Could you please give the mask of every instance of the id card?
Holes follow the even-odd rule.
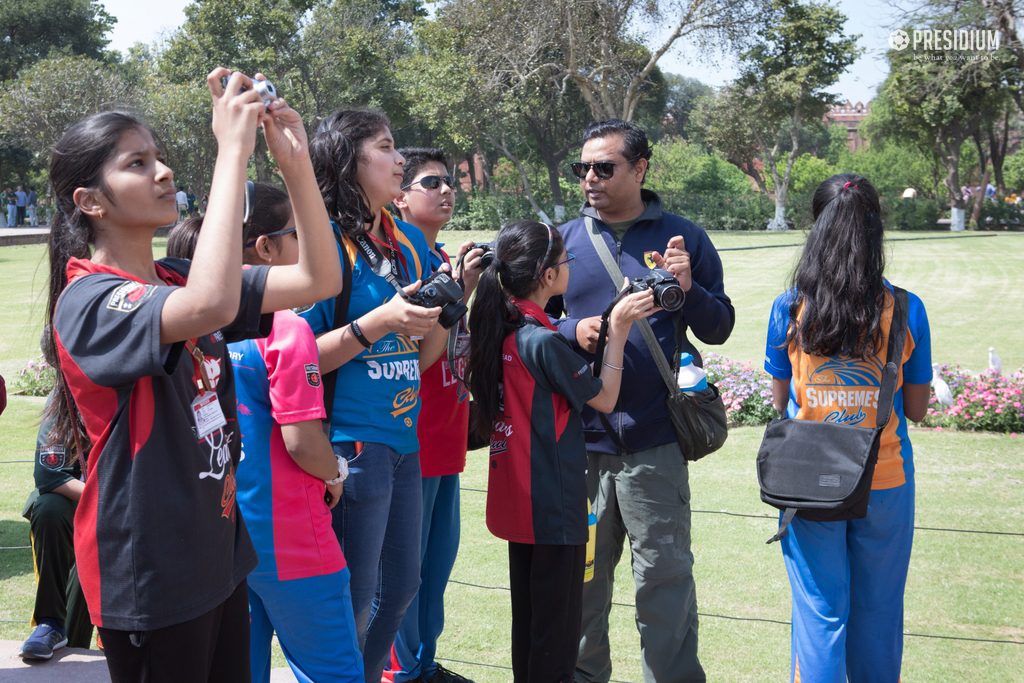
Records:
[[[227,424],[226,420],[215,391],[207,391],[195,397],[191,405],[194,421],[196,426],[198,439],[202,439]]]

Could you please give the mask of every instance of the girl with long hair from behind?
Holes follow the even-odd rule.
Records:
[[[574,256],[566,253],[560,233],[546,224],[523,220],[505,225],[493,242],[494,259],[480,276],[470,315],[472,339],[466,379],[480,410],[469,427],[481,436],[490,435],[490,459],[486,517],[489,531],[508,542],[512,608],[512,660],[515,683],[544,683],[573,680],[582,614],[582,594],[587,534],[586,450],[580,411],[584,405],[609,413],[616,405],[623,368],[623,351],[631,323],[656,311],[651,290],[625,295],[611,311],[601,380],[553,327],[543,309],[550,298],[565,293]]]
[[[894,359],[899,369],[892,416],[883,432],[866,518],[846,521],[820,522],[794,518],[781,545],[792,591],[791,681],[896,683],[900,677],[903,631],[903,597],[910,557],[914,517],[914,479],[913,452],[907,430],[907,418],[918,422],[925,416],[930,392],[931,368],[929,325],[921,300],[910,292],[906,342],[902,359]],[[840,173],[820,184],[813,197],[814,222],[793,277],[792,288],[775,299],[768,331],[765,370],[772,375],[774,406],[787,417],[875,427],[885,417],[877,414],[877,403],[894,305],[893,287],[884,279],[884,236],[877,193],[866,177]]]

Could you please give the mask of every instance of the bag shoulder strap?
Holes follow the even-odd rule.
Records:
[[[878,404],[878,415],[884,415],[883,421],[876,426],[878,430],[884,429],[890,418],[894,401],[899,370],[898,364],[901,363],[907,333],[909,296],[906,290],[893,286],[894,304],[887,345],[886,362],[883,372]]]
[[[642,319],[635,322],[649,348],[656,365],[670,393],[679,390],[670,365],[647,319]],[[586,215],[584,219],[590,239],[612,281],[617,292],[620,287],[624,277],[609,250],[594,219]],[[599,337],[599,342],[604,339],[602,333]]]
[[[351,296],[353,272],[354,264],[350,264],[344,239],[339,232],[335,231],[335,238],[340,248],[343,276],[343,288],[335,298],[335,306],[332,330],[343,326],[348,312]],[[324,393],[324,401],[326,416],[326,422],[330,422],[332,416],[338,375],[338,368],[322,376]]]

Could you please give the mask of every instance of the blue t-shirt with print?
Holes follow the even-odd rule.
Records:
[[[402,334],[389,333],[339,368],[331,422],[330,439],[336,443],[358,441],[384,444],[403,454],[418,450],[417,426],[420,378],[418,342]],[[316,335],[340,328],[383,304],[397,294],[391,283],[373,272],[369,264],[349,240],[345,240],[348,262],[353,265],[351,297],[346,320],[334,325],[335,299],[326,299],[299,313],[309,324]],[[404,264],[399,260],[398,279],[404,284],[426,277],[430,271],[430,251],[422,232],[410,224],[395,219],[395,237],[404,257]],[[342,246],[339,242],[338,251],[340,259]]]

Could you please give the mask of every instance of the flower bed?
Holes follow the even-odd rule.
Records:
[[[954,405],[948,408],[937,401],[933,391],[926,418],[921,424],[925,426],[976,431],[988,431],[1014,434],[1024,432],[1024,368],[1013,374],[998,376],[988,369],[975,378],[957,365],[941,364],[938,369],[940,377],[949,385],[954,398]]]
[[[21,370],[14,383],[14,393],[32,396],[47,396],[55,385],[56,380],[55,371],[41,356],[37,361],[29,361],[28,366]]]
[[[721,355],[710,352],[702,355],[708,380],[718,385],[726,410],[730,425],[764,425],[779,415],[772,406],[771,379],[764,371],[745,364],[733,361]]]

